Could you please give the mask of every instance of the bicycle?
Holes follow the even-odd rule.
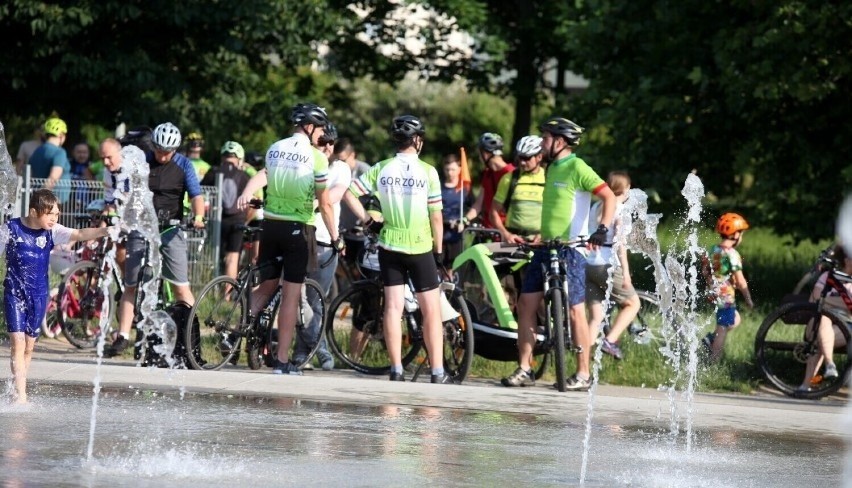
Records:
[[[277,356],[277,330],[275,326],[281,299],[281,288],[280,284],[262,309],[255,316],[250,312],[250,291],[258,282],[259,271],[284,262],[284,257],[280,256],[256,265],[248,264],[239,271],[236,279],[223,275],[214,278],[204,286],[189,314],[188,323],[198,322],[200,328],[196,331],[189,327],[185,331],[185,343],[199,354],[190,354],[188,359],[194,369],[217,370],[236,358],[244,338],[246,342],[247,362],[250,369],[256,370],[264,365],[272,367]],[[311,314],[321,312],[319,338],[323,337],[323,327],[326,308],[326,299],[319,283],[307,278],[303,286],[295,334],[306,334],[305,324],[309,323]],[[312,347],[303,362],[293,363],[300,368],[310,362],[322,342],[303,335],[304,342]],[[259,227],[244,226],[244,234],[249,240],[263,229]]]
[[[69,268],[59,286],[56,301],[55,319],[69,343],[80,349],[92,348],[96,346],[101,329],[101,316],[105,311],[110,317],[115,308],[116,302],[123,292],[123,282],[114,260],[107,259],[110,248],[114,245],[110,237],[101,238],[94,248],[89,248],[90,254],[83,260],[76,263]],[[113,288],[105,294],[102,285],[111,273]],[[78,220],[92,220],[87,216],[78,218]],[[109,334],[109,328],[105,333]]]
[[[766,317],[758,330],[755,340],[755,354],[758,367],[769,382],[788,396],[815,399],[835,393],[848,382],[851,367],[852,343],[850,331],[852,324],[852,298],[843,285],[852,282],[852,276],[838,270],[835,262],[823,252],[817,262],[823,272],[828,272],[826,284],[817,303],[797,301],[781,305]],[[818,330],[822,316],[828,319],[845,344],[840,346],[836,338],[832,356],[839,375],[833,379],[815,376],[806,392],[796,388],[802,383],[809,360],[818,360],[820,354]],[[834,307],[825,299],[832,290],[838,292],[845,307]]]
[[[572,247],[585,247],[588,241],[582,236],[575,240],[566,242],[559,238],[552,239],[534,244],[520,244],[518,248],[521,253],[528,253],[535,249],[545,249],[548,254],[548,259],[542,264],[544,312],[544,321],[539,324],[538,332],[542,337],[536,340],[542,344],[535,347],[549,351],[553,359],[556,379],[556,388],[561,392],[566,391],[566,370],[565,357],[566,351],[577,353],[582,352],[582,346],[575,345],[572,336],[570,320],[569,287],[566,263],[560,252]],[[607,242],[607,246],[613,245]]]
[[[366,244],[363,258],[357,261],[363,275],[371,277],[355,281],[350,288],[336,297],[332,302],[326,316],[325,333],[330,349],[347,366],[361,373],[373,375],[387,374],[391,370],[384,340],[383,314],[384,310],[384,288],[374,266],[377,247],[375,235],[371,234]],[[466,302],[460,289],[447,279],[447,273],[444,269],[440,290],[443,332],[443,356],[445,372],[458,384],[466,378],[473,360],[474,344],[472,323]],[[405,289],[405,304],[400,325],[403,329],[402,352],[402,365],[407,369],[425,347],[421,325],[422,317],[409,282]],[[418,364],[411,381],[416,381],[422,369],[429,358]]]

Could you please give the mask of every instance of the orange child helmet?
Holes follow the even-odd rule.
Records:
[[[716,231],[721,235],[726,237],[730,236],[739,231],[743,231],[749,229],[749,224],[742,216],[736,213],[724,213],[718,220],[716,224]]]

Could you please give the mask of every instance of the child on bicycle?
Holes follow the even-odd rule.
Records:
[[[796,390],[801,391],[808,391],[812,382],[818,382],[823,378],[828,379],[837,378],[839,374],[833,358],[833,352],[837,346],[845,346],[844,335],[835,332],[835,327],[827,316],[822,316],[819,324],[818,331],[820,354],[814,354],[808,358],[805,375],[802,383]],[[831,253],[832,260],[836,263],[836,268],[846,274],[852,274],[852,258],[846,254],[842,245],[838,244],[833,249]],[[815,302],[819,301],[826,284],[830,270],[821,274],[814,286],[810,296],[810,301]],[[827,294],[825,303],[828,307],[842,310],[847,308],[836,290],[832,290]],[[848,294],[852,295],[852,283],[842,283]],[[824,362],[824,367],[822,378],[817,378],[816,373]]]
[[[749,228],[749,224],[741,215],[734,213],[725,213],[717,221],[716,230],[722,240],[711,248],[703,263],[703,272],[716,302],[716,326],[715,331],[707,334],[702,341],[709,350],[711,362],[716,362],[721,355],[728,331],[738,326],[742,320],[736,306],[735,296],[736,290],[740,291],[747,306],[752,309],[754,306],[743,270],[742,258],[735,248],[741,244],[744,232]]]
[[[28,216],[8,220],[3,230],[4,242],[0,252],[6,254],[7,272],[4,282],[4,307],[8,331],[11,341],[11,369],[15,385],[14,402],[27,403],[26,380],[35,342],[41,331],[41,323],[46,311],[49,294],[48,272],[50,251],[56,246],[76,241],[84,241],[106,236],[108,228],[71,229],[57,223],[59,215],[58,199],[50,190],[42,189],[33,192],[30,199]]]

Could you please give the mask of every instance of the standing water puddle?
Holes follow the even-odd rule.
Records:
[[[585,425],[534,415],[401,406],[362,406],[291,399],[226,396],[165,394],[125,389],[103,388],[93,460],[86,461],[87,430],[91,405],[90,387],[39,386],[29,407],[0,406],[1,485],[164,486],[259,485],[286,486],[414,486],[426,484],[445,486],[578,486]],[[585,479],[586,486],[803,486],[838,486],[842,480],[843,448],[841,440],[802,436],[782,436],[735,430],[695,431],[691,452],[685,453],[683,445],[673,445],[666,429],[652,429],[613,424],[593,424],[594,439]]]

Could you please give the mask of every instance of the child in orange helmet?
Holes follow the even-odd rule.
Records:
[[[754,306],[743,270],[742,258],[735,248],[741,243],[744,232],[749,228],[749,224],[741,215],[734,213],[725,213],[717,220],[716,229],[722,240],[710,249],[704,261],[704,273],[716,302],[716,331],[707,334],[703,341],[709,350],[711,362],[716,362],[721,355],[728,331],[739,325],[741,318],[736,306],[735,296],[736,290],[740,291],[746,304],[750,309]]]

